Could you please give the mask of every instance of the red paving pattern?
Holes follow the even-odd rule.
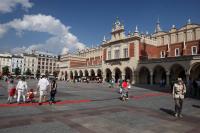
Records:
[[[56,102],[57,105],[68,104],[72,104],[87,103],[92,101],[90,100],[66,100],[64,101]],[[38,103],[25,103],[21,104],[15,103],[13,104],[0,104],[0,107],[9,107],[24,106],[39,106]],[[41,105],[47,105],[50,103],[46,102]]]
[[[142,95],[136,96],[129,96],[131,100],[132,99],[137,100],[146,98],[151,97],[156,97],[160,96],[169,95],[168,93],[147,93]],[[83,99],[81,100],[68,100],[60,101],[55,103],[56,105],[71,104],[75,104],[84,103],[93,102],[96,100]],[[24,106],[39,106],[38,103],[28,103],[20,104],[14,103],[12,104],[0,104],[0,107],[9,107]],[[47,105],[50,103],[46,102],[41,105]]]

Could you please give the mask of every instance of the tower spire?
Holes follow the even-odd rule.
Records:
[[[159,16],[156,23],[155,33],[156,31],[156,33],[162,31],[161,26],[160,28],[160,23]]]

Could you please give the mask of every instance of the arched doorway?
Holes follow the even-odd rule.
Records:
[[[131,69],[132,68],[126,67],[125,70],[125,80],[130,80],[131,83],[132,81],[132,80],[133,74],[132,76],[133,73]]]
[[[200,81],[200,62],[197,63],[194,64],[194,66],[193,64],[190,70],[190,76],[191,80],[196,80]]]
[[[99,68],[97,71],[97,75],[101,80],[102,78],[102,72]]]
[[[68,78],[68,74],[66,70],[65,72],[65,80],[69,79]]]
[[[106,75],[106,77],[105,81],[109,82],[112,78],[112,73],[110,69],[108,67],[105,71]]]
[[[182,66],[178,64],[176,64],[172,65],[172,67],[170,69],[170,81],[172,85],[175,81],[176,83],[177,78],[179,78],[179,77],[183,79],[183,81],[186,81],[186,78],[184,66],[183,68]]]
[[[90,76],[91,80],[95,80],[95,73],[93,69],[90,70],[91,74],[91,78]]]
[[[85,70],[85,77],[88,77],[89,75],[88,70]]]
[[[157,66],[154,68],[153,75],[153,84],[160,84],[160,81],[164,81],[164,84],[166,84],[166,73],[165,69],[161,66]]]
[[[148,68],[144,67],[142,67],[139,72],[139,83],[142,84],[150,84],[150,70],[149,72]]]
[[[73,77],[73,73],[74,72],[70,71],[70,79],[73,80],[74,76]]]
[[[83,77],[83,73],[81,69],[79,72],[79,76],[82,77]]]
[[[121,70],[119,68],[115,68],[115,82],[117,83],[120,78],[122,78]]]

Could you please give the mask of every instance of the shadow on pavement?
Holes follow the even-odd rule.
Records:
[[[198,105],[192,105],[192,107],[199,108],[200,110],[200,106]]]
[[[161,92],[167,93],[171,93],[171,91],[170,86],[161,87],[158,85],[147,85],[137,84],[133,86],[138,87],[139,87],[149,90]]]
[[[170,109],[160,108],[160,110],[170,115],[174,115],[174,111]]]
[[[113,98],[101,99],[94,99],[90,101],[106,101],[110,100],[119,99],[119,97],[115,97],[117,98]]]

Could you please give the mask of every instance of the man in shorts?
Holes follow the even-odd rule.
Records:
[[[49,94],[47,92],[49,84],[49,82],[44,74],[43,76],[42,74],[42,78],[39,80],[38,85],[40,98],[39,96],[39,105],[42,105],[42,102],[45,102],[47,94]]]

